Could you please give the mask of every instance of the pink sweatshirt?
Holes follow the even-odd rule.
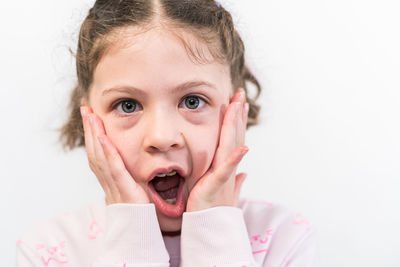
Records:
[[[257,266],[270,267],[303,267],[314,266],[316,244],[315,231],[307,219],[300,214],[292,212],[281,206],[261,201],[241,199],[236,207],[221,206],[195,212],[184,212],[180,236],[162,236],[157,219],[154,204],[113,204],[107,206],[104,199],[98,202],[84,207],[77,211],[60,215],[33,227],[17,241],[17,267],[62,266],[87,267],[194,267],[253,267]]]

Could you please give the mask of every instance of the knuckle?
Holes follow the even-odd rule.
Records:
[[[119,165],[113,165],[115,164],[111,165],[110,170],[111,168],[111,172],[113,176],[117,181],[118,179],[122,175],[123,171],[122,167]]]
[[[117,153],[113,152],[109,153],[108,157],[111,162],[114,163],[118,161],[119,159],[119,155]]]
[[[109,155],[108,159],[110,163],[110,165],[112,169],[119,170],[120,168],[120,158],[118,154],[114,153],[113,153]]]
[[[104,173],[105,169],[104,166],[100,165],[99,166],[98,164],[97,169],[100,173]]]
[[[97,165],[93,160],[89,159],[89,166],[92,170],[96,169]]]

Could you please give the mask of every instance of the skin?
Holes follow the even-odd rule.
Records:
[[[248,111],[248,105],[245,101],[244,90],[239,90],[234,96],[230,77],[229,66],[212,61],[208,64],[199,64],[191,61],[182,43],[172,34],[164,29],[153,29],[137,35],[134,28],[127,28],[123,37],[123,45],[119,42],[109,48],[96,67],[88,97],[83,99],[81,110],[85,134],[86,149],[90,167],[98,179],[106,195],[106,201],[108,205],[116,203],[153,203],[148,184],[151,174],[156,168],[178,165],[188,174],[184,186],[184,193],[186,201],[185,212],[192,212],[218,206],[235,206],[245,174],[236,174],[237,165],[248,150],[244,143]],[[160,227],[164,234],[179,234],[183,217],[175,218],[168,217],[156,210]],[[178,85],[193,80],[207,82],[213,86],[203,85],[176,90]],[[126,112],[125,105],[120,103],[121,99],[129,102],[132,112]],[[198,105],[187,106],[186,99],[198,100]],[[184,33],[185,37],[195,42],[195,38],[188,33]],[[204,52],[211,57],[206,46],[201,46]],[[122,86],[126,88],[117,90],[106,90]]]

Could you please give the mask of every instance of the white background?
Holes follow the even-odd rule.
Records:
[[[250,150],[240,168],[249,174],[242,191],[242,196],[258,198],[283,204],[306,215],[319,229],[319,266],[359,266],[400,267],[400,193],[400,5],[398,1],[335,0],[237,1],[220,1],[226,9],[230,10],[247,47],[247,61],[264,87],[260,102],[262,106],[261,125],[248,131],[247,142]],[[5,1],[1,4],[0,29],[0,65],[1,167],[0,198],[1,217],[0,266],[14,266],[15,243],[21,233],[34,223],[101,198],[102,189],[88,167],[85,151],[81,149],[65,154],[57,142],[57,129],[67,117],[65,111],[69,93],[75,81],[74,61],[67,49],[76,47],[76,38],[80,23],[93,2],[89,1]]]

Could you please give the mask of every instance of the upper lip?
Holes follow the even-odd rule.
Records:
[[[180,166],[174,165],[172,165],[168,167],[158,168],[152,171],[152,172],[148,178],[147,181],[149,182],[154,179],[156,175],[161,173],[165,173],[166,174],[172,171],[173,170],[177,171],[177,172],[181,177],[186,178],[187,174]]]

